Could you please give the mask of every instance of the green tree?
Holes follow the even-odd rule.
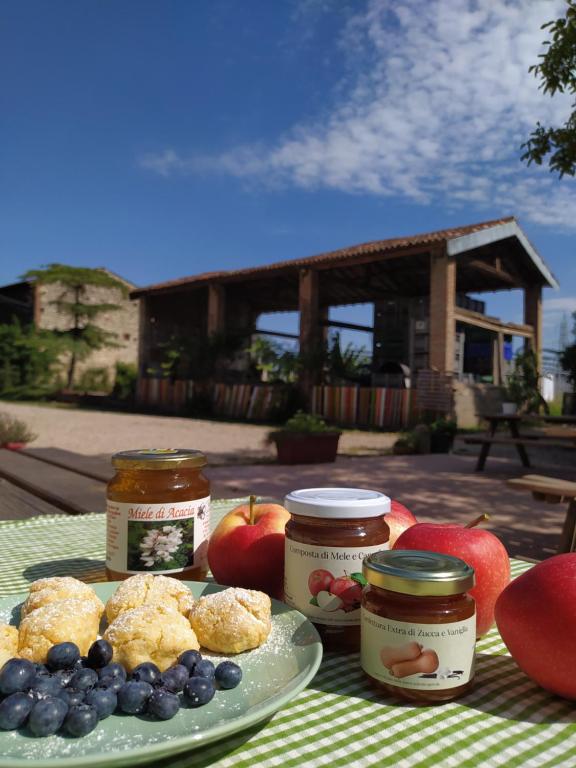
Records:
[[[98,288],[117,289],[122,296],[127,296],[128,290],[124,283],[102,270],[52,263],[41,269],[27,271],[22,279],[35,281],[39,285],[56,285],[63,290],[60,295],[49,303],[55,305],[64,318],[69,319],[69,327],[62,330],[52,330],[53,334],[61,339],[63,347],[70,353],[67,375],[67,386],[72,388],[77,362],[87,358],[93,351],[108,347],[119,347],[115,341],[117,334],[103,329],[94,322],[101,315],[119,310],[121,306],[115,303],[94,303],[89,300],[89,288]]]
[[[60,349],[57,339],[48,331],[37,330],[30,326],[24,328],[15,317],[14,322],[0,325],[0,393],[4,395],[12,395],[17,392],[24,394],[36,389],[49,388],[53,383],[57,367]]]
[[[567,0],[565,16],[548,22],[541,27],[549,31],[552,38],[544,43],[547,47],[546,52],[540,55],[541,62],[530,67],[529,71],[541,80],[540,87],[544,93],[553,96],[558,93],[566,93],[576,96],[576,0]],[[558,127],[545,127],[538,122],[527,142],[522,145],[524,152],[521,158],[529,164],[534,163],[541,165],[547,156],[551,171],[558,172],[560,178],[565,175],[576,176],[576,102],[574,102],[572,112],[564,124]]]

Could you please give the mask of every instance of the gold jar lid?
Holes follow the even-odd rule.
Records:
[[[207,461],[205,454],[200,451],[191,449],[159,448],[148,448],[118,452],[112,456],[112,465],[118,469],[145,470],[159,470],[189,468],[200,468],[206,465]]]
[[[385,550],[368,555],[363,562],[363,574],[369,584],[391,591],[414,596],[446,596],[464,593],[473,588],[475,583],[474,569],[459,558],[439,553],[417,550]]]

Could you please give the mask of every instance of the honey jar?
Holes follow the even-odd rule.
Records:
[[[117,453],[111,458],[116,473],[107,486],[107,532],[106,569],[109,580],[124,579],[136,573],[163,574],[182,579],[203,580],[208,572],[207,555],[210,518],[210,484],[201,469],[207,464],[205,455],[201,451],[182,449],[142,449]]]
[[[285,507],[292,514],[285,531],[285,563],[284,600],[291,606],[299,610],[313,622],[322,638],[324,646],[329,650],[358,651],[360,646],[360,604],[365,580],[361,570],[364,557],[388,547],[389,530],[383,516],[390,511],[390,499],[378,491],[350,488],[314,488],[293,491],[285,499]]]
[[[373,685],[397,698],[428,704],[451,700],[466,693],[473,685],[476,629],[475,602],[467,593],[474,585],[474,569],[458,558],[434,552],[394,550],[375,553],[365,559],[362,570],[367,583],[362,597],[361,618],[361,666]]]

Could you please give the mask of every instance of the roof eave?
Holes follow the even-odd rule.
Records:
[[[547,266],[540,255],[532,245],[516,221],[511,221],[447,240],[446,246],[448,255],[454,256],[511,237],[516,237],[548,286],[555,289],[559,289],[559,283]]]

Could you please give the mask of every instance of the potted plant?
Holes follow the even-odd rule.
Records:
[[[430,431],[430,448],[432,453],[447,453],[451,450],[457,431],[457,424],[455,420],[442,417],[435,420],[429,425]]]
[[[28,443],[36,439],[37,435],[32,433],[25,422],[9,415],[0,413],[0,447],[6,448],[12,450],[21,450]]]
[[[316,415],[299,411],[289,419],[281,429],[270,432],[267,441],[275,443],[277,452],[278,462],[284,464],[322,463],[335,461],[341,431],[328,427],[323,419]]]
[[[517,412],[522,413],[538,413],[541,408],[548,414],[549,408],[540,391],[541,376],[538,366],[538,360],[534,352],[530,349],[517,354],[515,361],[514,368],[508,377],[507,384],[505,388],[505,400],[502,405],[503,414],[511,415]]]

